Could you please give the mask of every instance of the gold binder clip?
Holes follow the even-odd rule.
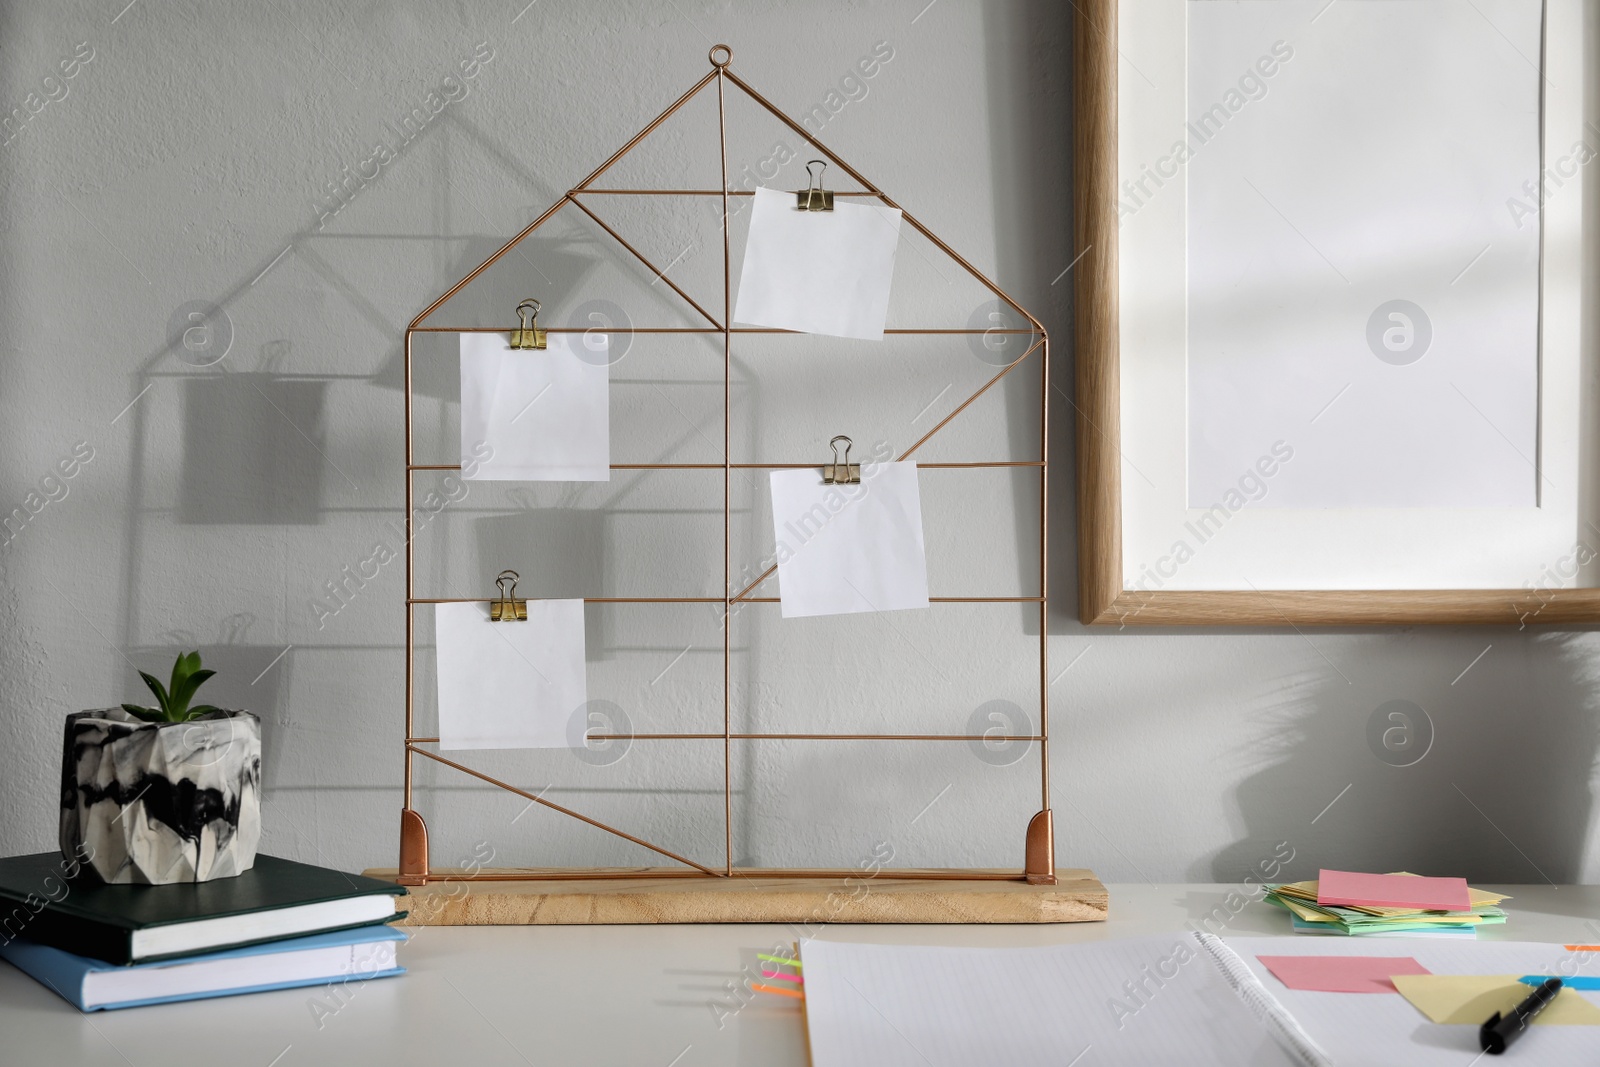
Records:
[[[527,299],[517,306],[517,312],[520,325],[510,333],[510,347],[515,350],[538,350],[547,348],[546,331],[538,326],[537,318],[541,305],[537,299]]]
[[[831,439],[830,444],[834,457],[834,462],[823,466],[823,484],[858,484],[860,480],[860,464],[849,464],[849,455],[853,443],[848,436],[838,435]],[[838,444],[841,440],[845,444],[844,453],[844,462],[840,462]]]
[[[807,164],[806,169],[810,180],[806,190],[796,191],[797,209],[809,211],[834,211],[834,192],[823,189],[822,182],[822,170],[813,173],[812,167],[820,165],[823,171],[827,165],[825,161],[816,158]]]
[[[507,569],[501,572],[495,580],[500,592],[500,597],[491,602],[490,620],[500,622],[527,621],[527,599],[516,599],[515,595],[519,576],[515,571]],[[509,592],[506,586],[509,582]]]

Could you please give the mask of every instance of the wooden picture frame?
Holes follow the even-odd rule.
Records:
[[[1098,626],[1351,626],[1433,624],[1573,625],[1600,621],[1600,588],[1268,589],[1139,589],[1126,586],[1123,567],[1122,413],[1118,231],[1119,223],[1118,0],[1074,0],[1072,174],[1074,282],[1075,389],[1079,618],[1084,624]],[[1594,49],[1586,49],[1584,82],[1590,81]]]

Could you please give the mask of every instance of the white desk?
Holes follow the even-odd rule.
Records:
[[[716,1064],[786,1067],[805,1063],[799,1008],[790,998],[744,993],[745,1008],[731,989],[757,952],[794,939],[794,932],[776,925],[423,928],[401,952],[409,975],[347,987],[342,1008],[326,989],[308,989],[85,1015],[10,967],[0,963],[0,1062],[9,1067],[287,1067],[311,1064],[423,1064],[468,1067],[593,1064],[688,1067]],[[1046,926],[829,926],[828,936],[910,943],[1012,945],[1073,942],[1178,931],[1211,915],[1207,928],[1223,934],[1287,934],[1287,917],[1267,904],[1252,900],[1230,917],[1229,885],[1112,885],[1109,922]],[[1600,943],[1600,887],[1499,886],[1512,896],[1509,923],[1486,931],[1484,939]],[[712,1004],[728,1005],[720,1026]]]

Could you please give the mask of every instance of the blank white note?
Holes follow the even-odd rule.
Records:
[[[1381,0],[1329,4],[1326,0],[1238,3],[1192,1],[1189,16],[1187,128],[1152,170],[1188,190],[1189,507],[1263,507],[1533,507],[1537,484],[1541,14],[1541,0]],[[1181,195],[1142,178],[1144,195]]]
[[[554,481],[609,481],[609,392],[608,339],[603,335],[549,334],[546,350],[512,350],[505,333],[464,333],[460,335],[461,451],[463,459],[477,455],[486,443],[490,457],[463,471],[463,478],[486,480]]]
[[[853,204],[836,197],[833,211],[798,210],[794,193],[757,188],[734,312],[737,323],[824,335],[881,341],[886,321],[901,214],[900,210],[872,204]]]
[[[487,603],[452,603],[435,605],[440,749],[570,748],[569,722],[582,714],[586,700],[584,605],[583,600],[529,600],[527,621],[491,622]]]
[[[862,464],[860,484],[825,485],[820,468],[772,471],[770,480],[781,608],[784,618],[921,608],[928,607],[928,587],[917,468],[913,462]]]

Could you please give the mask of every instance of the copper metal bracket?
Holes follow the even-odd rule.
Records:
[[[405,886],[419,886],[427,884],[430,875],[429,864],[428,835],[426,824],[419,812],[409,808],[403,808],[401,816],[400,851],[397,882]]]
[[[1053,816],[1049,807],[1033,815],[1026,831],[1024,877],[1029,884],[1053,885],[1057,882],[1054,855]]]

